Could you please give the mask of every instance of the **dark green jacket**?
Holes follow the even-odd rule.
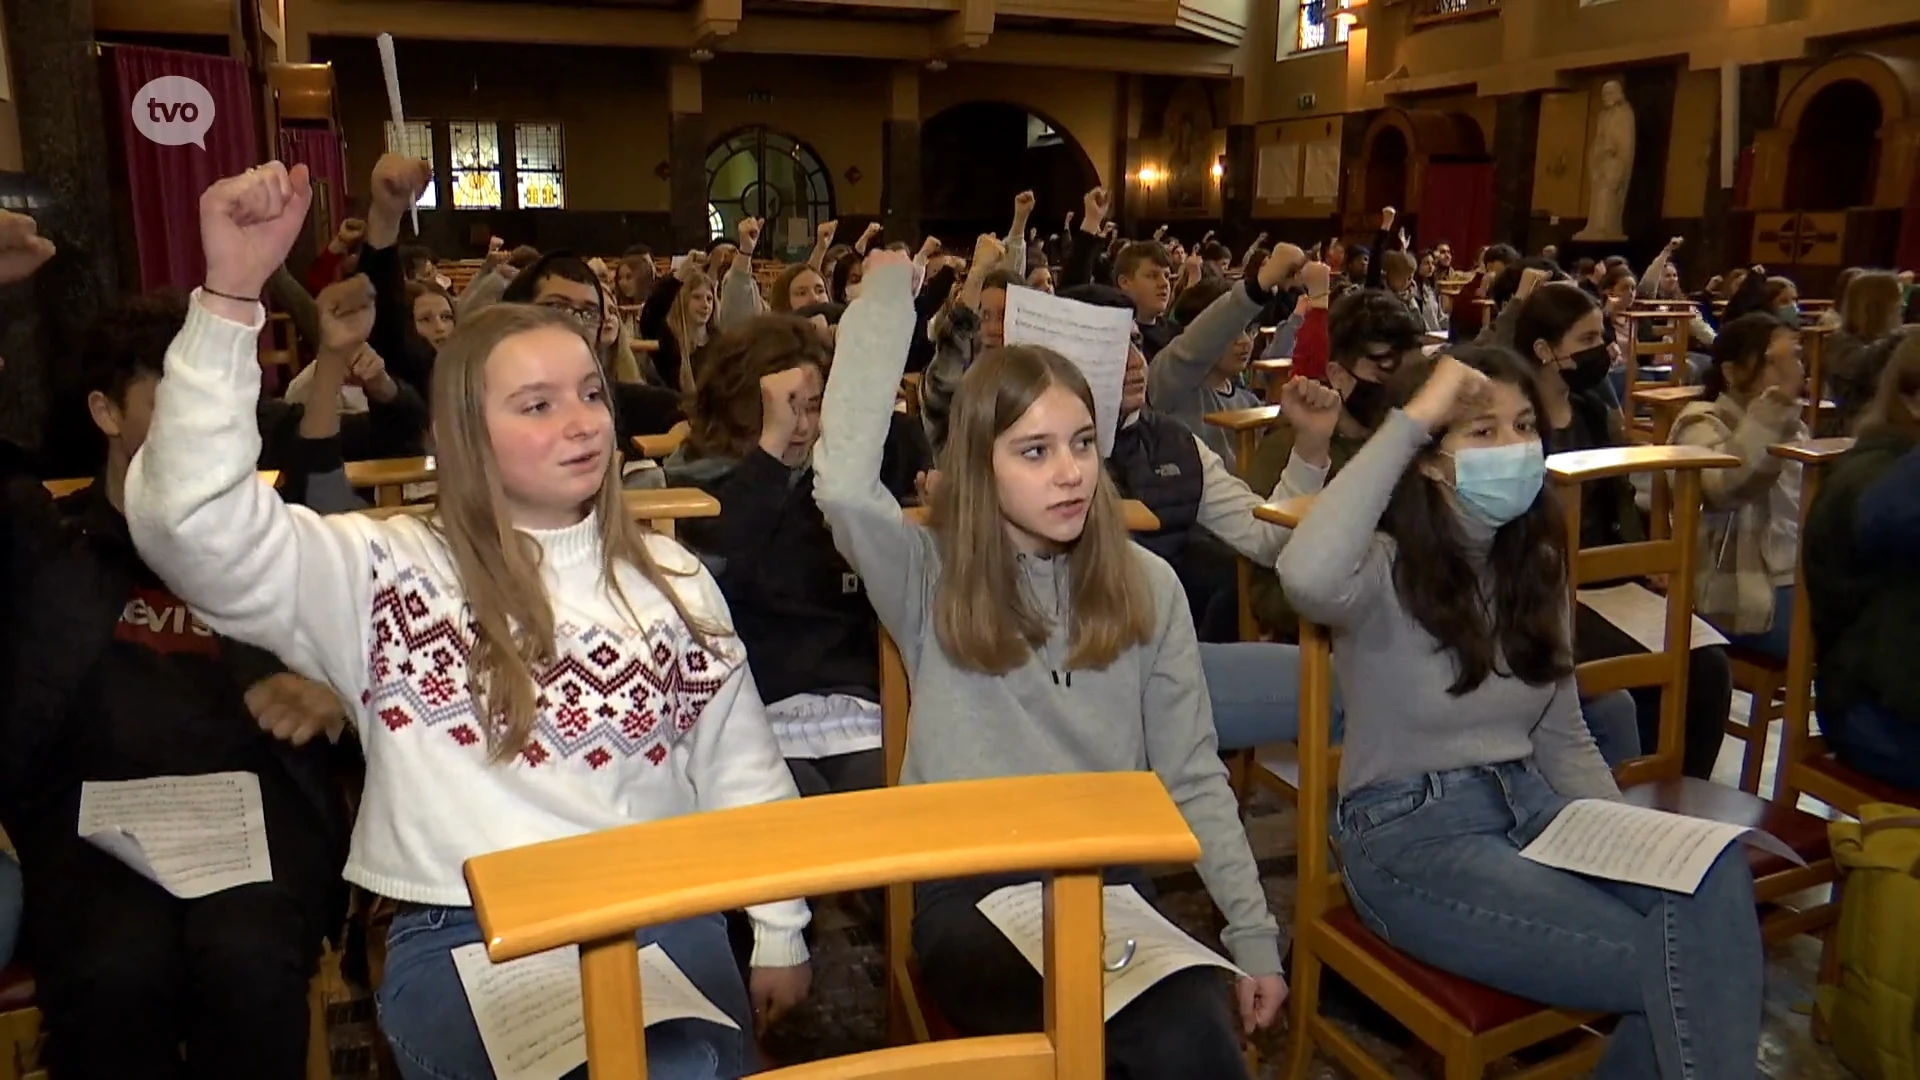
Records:
[[[1838,721],[1858,702],[1871,702],[1920,724],[1920,561],[1916,561],[1916,533],[1920,533],[1920,454],[1913,439],[1897,432],[1880,432],[1864,436],[1834,464],[1811,510],[1802,543],[1816,649],[1818,710],[1824,724]]]

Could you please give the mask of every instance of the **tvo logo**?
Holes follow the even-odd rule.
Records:
[[[205,135],[216,119],[216,107],[212,96],[204,86],[193,79],[182,76],[164,76],[149,81],[134,94],[130,106],[130,117],[136,130],[155,144],[167,146],[193,144],[205,150]]]

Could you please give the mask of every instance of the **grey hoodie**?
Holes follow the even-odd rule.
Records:
[[[1020,558],[1021,586],[1040,609],[1053,615],[1055,630],[1023,666],[998,677],[960,668],[945,657],[932,624],[941,559],[932,533],[909,522],[880,481],[884,445],[915,322],[908,267],[890,266],[871,274],[842,320],[815,453],[815,497],[842,553],[865,582],[875,612],[899,645],[913,689],[913,711],[903,776],[908,783],[1074,772],[1153,770],[1159,776],[1201,843],[1200,876],[1228,922],[1222,939],[1237,964],[1251,975],[1280,972],[1279,929],[1268,905],[1218,750],[1192,619],[1171,566],[1134,544],[1129,548],[1151,586],[1157,616],[1153,640],[1126,652],[1103,670],[1069,670],[1068,556]]]

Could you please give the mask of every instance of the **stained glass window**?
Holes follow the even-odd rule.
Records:
[[[1297,51],[1306,51],[1347,42],[1351,23],[1338,19],[1336,13],[1351,6],[1351,0],[1303,0],[1299,5],[1297,36]]]
[[[492,121],[455,121],[449,123],[451,155],[452,205],[458,209],[499,209],[502,205],[502,193],[498,125]]]
[[[397,132],[391,120],[384,122],[386,151],[433,163],[435,159],[432,127],[428,121],[407,121],[404,132]],[[427,186],[418,203],[421,209],[433,209],[437,207],[437,192],[439,181],[438,176]]]
[[[789,255],[810,247],[814,229],[834,216],[832,186],[825,168],[813,150],[792,137],[761,125],[743,129],[719,140],[711,148],[706,161],[710,206],[711,227],[717,236],[730,236],[741,220],[749,215],[777,224],[770,236],[792,240],[789,222],[806,222],[805,243],[790,242],[786,248],[769,247],[766,256]]]
[[[518,204],[522,209],[565,209],[564,171],[564,150],[561,124],[557,122],[516,123],[514,131]]]

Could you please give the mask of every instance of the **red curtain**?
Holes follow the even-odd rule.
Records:
[[[346,215],[347,200],[350,193],[347,184],[343,140],[339,134],[326,128],[310,127],[282,127],[279,133],[279,158],[289,169],[296,164],[306,163],[316,188],[324,186],[329,196],[325,204],[331,217],[325,225],[329,231],[337,230],[340,222]]]
[[[1442,240],[1449,242],[1451,249],[1469,259],[1490,240],[1494,186],[1494,165],[1490,162],[1433,162],[1426,166],[1416,247],[1428,247]]]
[[[239,173],[258,162],[252,93],[245,67],[234,59],[203,54],[118,45],[112,52],[142,290],[197,287],[206,267],[199,240],[198,201],[205,189],[218,179]]]

